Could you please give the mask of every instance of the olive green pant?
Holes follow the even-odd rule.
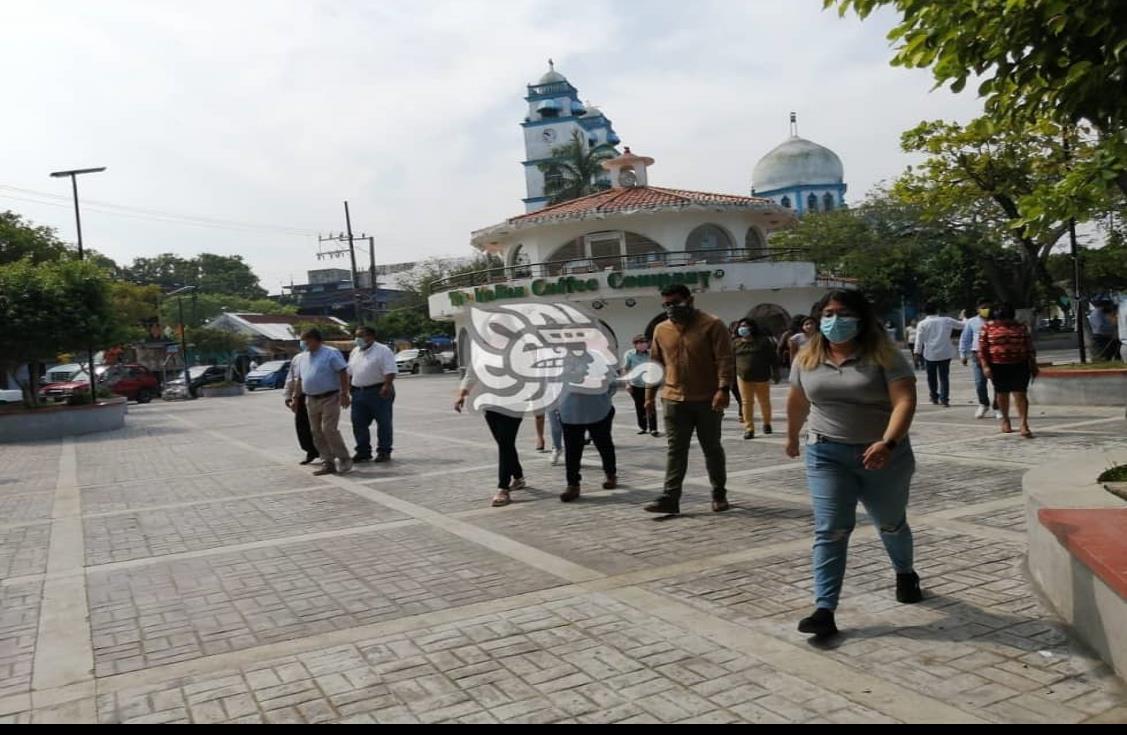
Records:
[[[667,442],[667,462],[663,496],[677,501],[681,498],[683,481],[687,470],[689,447],[694,430],[705,457],[706,465],[714,499],[726,498],[726,457],[721,441],[721,424],[723,412],[714,410],[710,402],[684,402],[663,400],[663,417]]]

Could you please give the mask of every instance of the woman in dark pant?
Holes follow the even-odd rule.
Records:
[[[593,394],[565,393],[558,410],[563,424],[567,488],[560,498],[564,502],[572,502],[580,496],[581,486],[580,466],[585,442],[584,438],[588,431],[600,455],[605,476],[603,489],[612,489],[617,487],[616,453],[611,434],[615,412],[611,400],[616,386],[612,383],[607,393]]]
[[[516,439],[522,420],[521,416],[513,416],[492,410],[485,410],[485,420],[498,447],[498,490],[491,503],[494,508],[511,504],[510,491],[523,489],[526,485],[516,446]],[[456,412],[461,412],[474,382],[468,372],[461,384],[454,408]]]

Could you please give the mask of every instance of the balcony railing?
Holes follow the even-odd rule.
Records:
[[[654,252],[635,255],[620,255],[550,261],[493,268],[461,273],[434,281],[431,286],[432,294],[459,288],[466,288],[507,282],[518,279],[550,277],[611,271],[645,271],[653,269],[699,265],[720,265],[737,263],[802,261],[808,253],[805,249],[740,249],[725,250],[675,251]]]

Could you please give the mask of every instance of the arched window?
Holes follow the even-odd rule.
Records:
[[[689,234],[685,248],[688,253],[701,253],[705,262],[723,262],[729,259],[735,247],[731,237],[723,228],[713,224],[705,224],[697,227]],[[694,259],[700,260],[699,256]]]
[[[757,322],[757,323],[775,337],[780,336],[790,326],[791,316],[785,308],[777,304],[769,303],[760,303],[748,311],[743,318]]]
[[[764,256],[768,250],[766,242],[762,234],[757,228],[753,226],[748,229],[745,239],[745,246],[748,252],[749,258],[758,258]]]
[[[790,209],[792,205],[789,196],[783,196],[780,201],[780,205],[785,208]]]
[[[817,211],[818,207],[818,199],[816,194],[812,193],[808,195],[807,204],[807,210],[812,212]]]
[[[823,196],[823,211],[832,211],[835,207],[835,202],[833,194],[827,191]]]
[[[626,256],[625,265],[627,269],[646,267],[651,263],[663,262],[664,247],[647,237],[634,232],[607,231],[592,233],[576,238],[565,243],[552,252],[548,259],[547,274],[552,276],[574,272],[586,272],[590,270],[621,269],[624,263],[622,256]]]
[[[625,232],[625,245],[627,260],[627,268],[640,268],[658,264],[664,262],[665,247],[645,236],[631,232]]]
[[[529,266],[531,262],[528,252],[524,249],[523,244],[519,244],[511,251],[508,264],[512,267],[512,272],[511,277],[527,277],[531,276],[531,269]]]

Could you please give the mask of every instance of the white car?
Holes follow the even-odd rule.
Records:
[[[21,403],[23,399],[23,394],[21,390],[17,389],[0,389],[0,405],[16,403]]]
[[[412,348],[400,351],[395,357],[398,372],[416,374],[420,372],[422,364],[426,361],[430,354],[428,350]]]

